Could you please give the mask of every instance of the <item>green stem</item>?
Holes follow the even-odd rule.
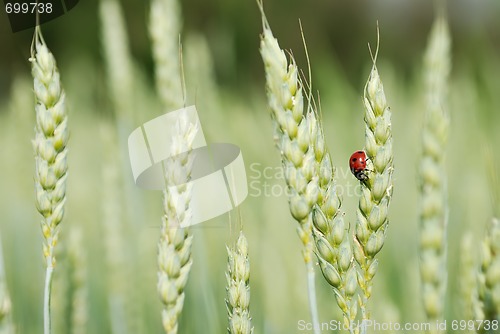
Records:
[[[311,318],[313,327],[313,334],[320,334],[320,327],[317,303],[315,284],[315,273],[313,263],[310,259],[306,264],[307,270],[307,282],[308,288],[309,306],[311,314]]]
[[[360,299],[359,298],[360,303],[360,307],[362,315],[362,320],[360,328],[360,334],[366,334],[367,330],[367,322],[370,318],[366,308],[369,299],[365,291],[362,291],[362,295]]]
[[[49,256],[47,259],[47,264],[45,281],[44,294],[44,334],[51,334],[51,314],[50,310],[51,294],[51,289],[53,273],[54,268],[52,264],[52,257]]]

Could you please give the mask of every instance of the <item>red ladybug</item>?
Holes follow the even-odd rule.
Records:
[[[354,152],[351,156],[349,160],[349,163],[351,171],[356,178],[360,181],[364,181],[369,178],[368,177],[366,173],[367,171],[367,157],[365,152],[361,150]]]

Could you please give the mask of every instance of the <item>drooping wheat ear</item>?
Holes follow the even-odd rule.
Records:
[[[149,32],[152,42],[152,51],[155,64],[156,87],[159,95],[164,107],[168,110],[176,110],[184,105],[180,66],[179,35],[181,30],[180,13],[179,4],[177,0],[152,0],[151,4],[149,22]]]
[[[446,21],[443,17],[438,17],[432,29],[425,58],[426,89],[427,97],[426,110],[422,136],[422,154],[419,173],[421,198],[420,219],[420,273],[422,285],[422,296],[424,309],[429,320],[436,320],[442,318],[444,305],[446,286],[446,246],[447,200],[446,175],[444,161],[444,153],[446,144],[449,121],[445,107],[448,75],[450,71],[450,39]]]
[[[87,267],[86,258],[84,250],[84,245],[82,240],[83,236],[81,228],[75,228],[71,230],[68,239],[68,253],[67,255],[69,267],[71,296],[71,317],[70,321],[71,331],[72,334],[82,334],[87,333]]]
[[[101,0],[99,4],[99,10],[102,34],[101,39],[102,47],[106,66],[108,86],[115,111],[118,116],[125,116],[130,119],[132,113],[130,100],[133,89],[133,68],[126,31],[126,26],[119,1],[115,0]]]
[[[476,315],[476,319],[481,320],[497,321],[496,324],[500,321],[500,238],[500,220],[493,218],[488,228],[486,236],[482,246],[482,262],[479,276],[478,293],[481,304],[481,307]],[[482,325],[478,333],[497,333],[499,329],[493,330],[490,326],[489,330]]]
[[[330,187],[324,201],[320,206],[315,208],[313,212],[314,234],[316,245],[316,253],[318,257],[321,270],[326,281],[333,287],[337,303],[344,315],[344,319],[345,327],[354,330],[353,324],[357,314],[357,301],[354,297],[357,287],[356,269],[353,263],[353,253],[349,238],[348,228],[345,224],[343,214],[340,210],[340,200],[335,190],[334,181]]]
[[[251,319],[249,310],[250,296],[250,287],[249,283],[250,277],[250,264],[248,256],[248,243],[242,231],[241,231],[235,247],[227,247],[228,257],[228,263],[226,275],[227,283],[227,295],[226,304],[228,313],[229,323],[228,332],[231,334],[249,334],[253,333],[254,329],[251,323]]]
[[[36,207],[43,217],[41,224],[43,239],[43,253],[46,263],[46,276],[44,298],[44,334],[50,333],[50,302],[51,286],[54,267],[56,262],[54,254],[54,249],[57,243],[59,231],[59,225],[63,219],[66,199],[67,159],[67,147],[68,139],[67,116],[65,104],[65,94],[62,88],[59,74],[54,57],[45,44],[39,26],[35,30],[34,46],[30,60],[32,64],[32,75],[34,79],[34,89],[36,104],[35,108],[36,114],[35,139],[33,141],[36,162],[35,181]]]
[[[298,233],[303,245],[303,257],[308,270],[308,282],[310,309],[315,330],[320,327],[317,313],[314,280],[314,269],[312,259],[314,244],[312,232],[312,220],[311,215],[313,206],[317,203],[319,194],[319,177],[314,173],[317,166],[314,146],[318,133],[318,124],[313,110],[309,108],[304,115],[304,103],[302,86],[298,78],[298,69],[292,56],[289,65],[284,52],[280,47],[269,26],[263,12],[262,3],[258,2],[261,10],[263,23],[263,33],[261,37],[260,51],[265,67],[267,95],[275,130],[274,139],[281,156],[285,179],[290,193],[289,202],[291,214],[299,224]]]
[[[312,216],[314,237],[316,245],[316,254],[319,260],[321,270],[326,281],[333,287],[338,305],[343,312],[346,328],[354,329],[353,323],[357,314],[357,301],[353,298],[357,288],[356,270],[354,266],[352,249],[349,239],[348,227],[344,221],[344,214],[341,210],[341,200],[336,190],[335,169],[326,146],[323,130],[319,122],[317,136],[313,139],[316,167],[315,175],[319,178],[319,194],[317,204],[314,208]]]
[[[186,183],[190,178],[193,160],[193,156],[190,152],[195,135],[197,131],[197,126],[189,122],[187,116],[180,118],[176,125],[177,134],[173,137],[172,150],[173,158],[165,167],[165,175],[166,189],[164,193],[164,215],[162,219],[161,234],[158,246],[158,291],[165,308],[162,313],[163,325],[166,333],[176,334],[178,330],[178,319],[182,310],[185,296],[184,291],[192,263],[191,256],[191,247],[193,238],[188,229],[192,216],[190,206],[192,183]]]
[[[375,54],[373,66],[364,90],[365,119],[365,149],[369,162],[368,179],[361,183],[361,195],[358,206],[354,240],[354,256],[359,266],[358,279],[358,284],[362,291],[362,295],[359,299],[363,319],[370,319],[366,308],[366,304],[371,295],[373,279],[378,267],[378,260],[374,257],[383,248],[389,223],[388,218],[388,211],[393,189],[393,152],[392,145],[391,112],[387,104],[382,83],[375,64],[376,58]]]
[[[11,309],[12,307],[11,302],[8,291],[5,276],[5,270],[4,265],[3,250],[2,245],[0,239],[0,334],[7,334],[14,333],[14,327],[12,323]]]

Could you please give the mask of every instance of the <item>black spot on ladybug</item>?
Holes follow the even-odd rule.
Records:
[[[360,181],[364,181],[368,179],[368,177],[365,172],[364,170],[358,170],[360,171],[355,171],[354,176]]]
[[[364,151],[360,151],[362,150],[358,151],[355,153],[362,154],[364,153]]]
[[[356,162],[357,160],[357,158],[352,158],[351,160],[352,162]]]

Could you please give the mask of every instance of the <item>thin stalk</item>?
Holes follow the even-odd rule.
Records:
[[[309,302],[309,307],[311,314],[311,318],[313,326],[313,334],[320,334],[319,317],[318,313],[316,293],[315,282],[315,274],[314,267],[312,261],[306,262],[307,272],[307,282]]]
[[[362,316],[362,320],[367,320],[369,319],[369,315],[366,309],[367,301],[368,303],[368,299],[365,294],[361,295],[361,299],[360,306]]]
[[[50,308],[51,300],[51,292],[53,273],[54,268],[51,264],[53,259],[49,258],[47,260],[47,264],[45,280],[44,295],[44,334],[51,334],[51,312]]]

